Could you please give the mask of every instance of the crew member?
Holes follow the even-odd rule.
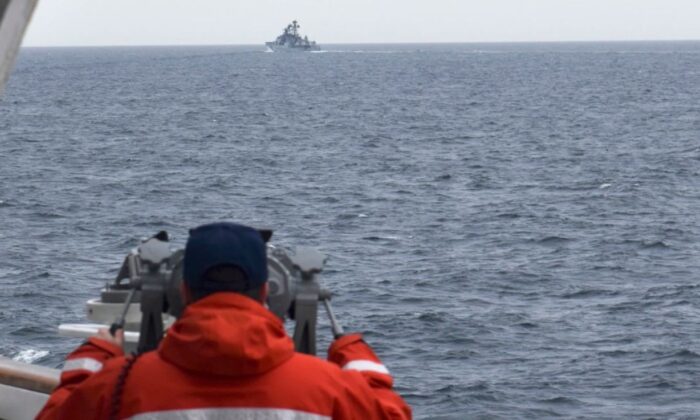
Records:
[[[249,227],[230,223],[214,223],[191,230],[185,250],[182,294],[187,305],[182,315],[168,331],[157,350],[126,358],[122,351],[123,331],[119,329],[113,338],[105,329],[69,355],[62,372],[60,383],[37,418],[86,419],[124,418],[143,419],[252,419],[258,420],[385,419],[411,419],[411,409],[392,389],[392,376],[359,334],[341,336],[330,345],[327,362],[317,357],[294,352],[294,343],[287,335],[282,322],[264,306],[267,294],[267,268],[266,247],[259,232]]]

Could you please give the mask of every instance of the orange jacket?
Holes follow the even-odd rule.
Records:
[[[104,419],[116,414],[118,418],[153,419],[175,418],[180,419],[221,419],[228,418],[265,420],[378,419],[411,419],[411,409],[392,389],[392,377],[360,335],[349,335],[336,340],[329,349],[329,363],[313,356],[297,353],[280,320],[256,301],[241,295],[229,293],[217,293],[189,305],[179,320],[172,326],[156,351],[146,353],[136,359],[123,384],[119,403],[115,403],[115,389],[127,361],[119,347],[94,337],[69,355],[62,373],[60,383],[37,418],[84,419]]]

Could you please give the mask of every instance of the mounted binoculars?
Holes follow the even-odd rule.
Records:
[[[119,327],[128,331],[139,331],[137,349],[141,352],[155,349],[162,338],[166,327],[179,317],[184,308],[180,290],[183,279],[183,264],[184,250],[171,250],[168,235],[164,230],[144,241],[127,255],[114,282],[108,283],[101,293],[101,299],[88,302],[88,317],[102,321],[111,316],[114,321],[110,329],[113,334]],[[316,334],[318,303],[323,302],[329,316],[334,337],[339,337],[344,333],[333,313],[330,303],[331,293],[321,288],[316,277],[322,271],[326,257],[314,249],[303,247],[287,249],[267,244],[268,275],[268,308],[283,321],[287,318],[295,320],[294,341],[296,350],[308,354],[316,354]],[[129,310],[132,303],[139,303],[141,316],[136,316]],[[267,240],[273,233],[266,230]]]

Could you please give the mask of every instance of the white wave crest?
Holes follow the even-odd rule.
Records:
[[[32,363],[45,357],[49,354],[49,351],[43,350],[31,349],[27,349],[21,351],[11,358],[16,361],[27,363]]]

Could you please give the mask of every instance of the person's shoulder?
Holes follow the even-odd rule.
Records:
[[[158,356],[153,352],[148,352],[139,355],[135,354],[117,356],[109,359],[103,363],[101,369],[94,374],[93,377],[102,380],[108,380],[119,376],[127,366],[131,367],[136,364],[140,366],[152,363]]]
[[[287,364],[287,368],[279,374],[295,379],[291,382],[297,389],[317,389],[336,400],[348,401],[348,398],[358,398],[368,401],[374,401],[376,396],[366,378],[358,370],[344,370],[336,364],[318,357],[299,353],[295,353]]]
[[[101,368],[96,372],[92,376],[92,378],[104,378],[117,376],[120,373],[127,361],[131,356],[120,355],[109,359],[103,362]]]
[[[315,356],[299,353],[295,353],[290,359],[269,373],[268,379],[276,388],[287,395],[307,396],[314,396],[315,401],[325,401],[332,405],[338,398],[342,398],[345,388],[345,376],[343,372],[337,365]]]
[[[72,393],[77,398],[91,398],[88,396],[101,394],[102,392],[112,388],[114,384],[117,380],[127,360],[125,356],[117,356],[102,362],[97,370],[79,384],[77,388]]]

